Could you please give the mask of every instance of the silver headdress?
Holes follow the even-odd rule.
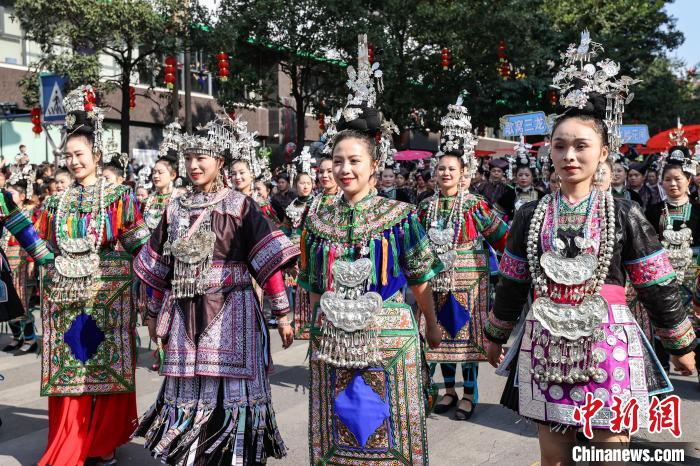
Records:
[[[668,153],[662,158],[661,165],[662,169],[668,164],[680,166],[684,172],[695,177],[698,162],[691,152],[689,146],[687,148],[688,140],[684,135],[684,131],[679,119],[677,128],[670,133],[669,138],[673,146],[669,148]]]
[[[381,137],[377,149],[379,153],[378,160],[378,168],[379,172],[383,171],[386,168],[393,168],[395,172],[399,165],[395,163],[394,157],[397,151],[393,146],[393,134],[400,134],[397,126],[392,120],[383,120],[381,124]]]
[[[435,157],[435,161],[444,155],[454,155],[460,157],[465,166],[469,171],[469,175],[472,177],[477,168],[477,163],[475,155],[475,149],[479,138],[472,131],[471,118],[466,107],[463,106],[463,97],[460,95],[454,105],[448,105],[448,113],[440,119],[442,128],[439,149]]]
[[[33,189],[36,178],[36,172],[30,163],[21,163],[19,155],[15,161],[15,163],[10,166],[10,175],[7,181],[8,186],[13,186],[21,182],[26,182],[26,195],[29,200],[33,195]]]
[[[537,158],[535,154],[531,154],[530,150],[533,146],[525,142],[525,137],[521,135],[518,143],[514,147],[514,156],[508,158],[510,166],[508,171],[509,175],[509,179],[513,179],[518,168],[523,167],[527,167],[531,169],[533,175],[537,175]]]
[[[379,63],[375,62],[370,65],[368,51],[368,45],[366,33],[358,35],[358,66],[357,71],[351,66],[347,67],[348,78],[347,85],[351,92],[348,96],[348,100],[345,107],[342,111],[342,115],[346,121],[350,122],[360,117],[362,110],[361,106],[372,107],[376,107],[377,91],[382,93],[383,89],[382,72],[379,68]],[[377,83],[377,89],[375,90],[374,84],[375,78]]]
[[[150,166],[147,165],[142,167],[137,176],[136,188],[144,188],[150,191],[152,187],[151,176],[152,170]]]
[[[233,132],[235,147],[232,153],[232,157],[233,161],[242,160],[247,162],[249,166],[254,180],[261,180],[266,182],[271,179],[271,173],[269,167],[269,159],[259,156],[258,151],[259,144],[256,140],[257,132],[250,132],[247,128],[247,122],[237,115],[232,119],[228,116]]]
[[[186,134],[182,136],[182,154],[189,153],[195,153],[207,155],[218,158],[224,157],[227,149],[233,154],[236,148],[236,140],[234,136],[233,120],[226,115],[219,116],[205,125],[197,128],[199,134],[188,135]]]
[[[311,164],[317,160],[313,158],[309,146],[304,146],[300,155],[293,159],[293,162],[296,162],[298,165],[298,170],[296,170],[295,175],[300,173],[312,175],[312,171]]]
[[[66,95],[63,100],[63,105],[66,111],[65,125],[68,135],[89,124],[92,130],[94,141],[93,151],[103,154],[103,130],[104,110],[96,105],[96,99],[94,89],[89,85],[84,85],[75,89]]]
[[[341,114],[341,111],[338,111],[334,117],[330,118],[326,130],[322,136],[321,141],[324,145],[322,152],[323,156],[328,156],[332,155],[332,150],[335,137],[338,131],[336,126]]]
[[[591,62],[604,50],[601,44],[592,41],[588,31],[584,30],[581,34],[580,44],[570,44],[566,52],[561,55],[565,62],[565,66],[554,77],[552,87],[560,91],[560,104],[567,109],[572,108],[585,109],[590,102],[592,94],[596,93],[604,97],[606,101],[603,120],[608,130],[608,146],[611,152],[617,152],[622,143],[621,139],[620,128],[626,104],[632,101],[634,94],[629,92],[630,86],[641,81],[624,75],[619,77],[620,64],[607,58],[595,63]]]

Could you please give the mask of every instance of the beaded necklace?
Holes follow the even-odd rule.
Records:
[[[671,204],[668,200],[664,202],[665,227],[662,233],[662,246],[667,250],[670,261],[677,276],[678,281],[682,283],[689,268],[692,264],[693,260],[693,252],[691,247],[693,240],[692,231],[686,224],[690,217],[692,207],[689,201],[679,205]],[[680,219],[682,223],[680,229],[675,231],[673,225],[674,219]],[[673,208],[673,213],[670,212],[669,205]]]
[[[533,334],[533,354],[539,364],[530,370],[535,379],[545,385],[552,382],[587,383],[591,378],[600,383],[607,374],[598,365],[605,359],[599,352],[591,351],[592,343],[601,341],[606,337],[600,326],[608,311],[608,303],[600,294],[612,257],[615,238],[615,218],[614,201],[610,192],[602,193],[597,209],[601,232],[597,258],[594,263],[587,263],[586,257],[592,255],[589,251],[594,249],[591,232],[592,226],[592,212],[598,190],[594,188],[583,228],[583,236],[576,237],[575,242],[581,251],[575,258],[568,258],[547,251],[539,258],[540,234],[547,211],[552,212],[553,223],[558,224],[559,215],[557,197],[562,194],[548,195],[539,203],[531,221],[528,237],[527,252],[529,265],[537,297],[532,305],[532,312],[537,321]],[[556,291],[562,288],[575,291],[568,302],[554,302],[555,298],[562,297]],[[557,237],[552,239],[552,247],[561,247],[562,243],[556,244]],[[544,347],[549,349],[549,356],[545,357]]]
[[[93,187],[81,187],[71,186],[63,192],[59,200],[55,216],[56,220],[56,240],[60,255],[56,256],[55,265],[57,276],[53,286],[52,298],[55,302],[64,303],[79,302],[89,300],[94,294],[93,286],[99,272],[100,259],[98,252],[104,232],[106,218],[104,200],[105,185],[106,181],[103,177],[99,182],[97,201],[92,194]],[[91,211],[84,237],[71,238],[69,233],[68,224],[70,209],[66,213],[66,204],[69,198],[74,199],[78,214],[83,190],[87,193],[87,199],[91,204]],[[75,221],[80,218],[79,213]]]
[[[460,188],[457,197],[453,202],[450,213],[443,223],[443,229],[439,228],[439,207],[441,194],[439,190],[433,195],[428,208],[427,217],[427,222],[429,226],[428,235],[432,248],[439,257],[444,266],[444,270],[433,279],[433,290],[439,292],[447,292],[453,289],[454,279],[454,264],[456,260],[456,248],[464,222],[463,208],[465,197],[464,190]],[[443,200],[450,198],[446,196]]]

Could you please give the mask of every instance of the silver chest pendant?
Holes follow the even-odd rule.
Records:
[[[382,360],[378,348],[378,338],[379,330],[376,324],[375,315],[381,310],[383,303],[382,296],[375,292],[364,292],[364,285],[372,272],[373,265],[370,259],[362,258],[353,262],[338,260],[333,263],[334,284],[338,291],[325,291],[320,300],[320,307],[325,317],[321,328],[322,334],[318,354],[318,359],[334,366],[356,369],[380,365]]]
[[[668,225],[663,232],[662,246],[667,250],[669,259],[673,268],[676,273],[678,281],[682,283],[688,270],[692,264],[693,260],[693,252],[691,246],[693,240],[692,235],[692,230],[685,225],[685,222],[678,231],[673,230],[672,225]]]

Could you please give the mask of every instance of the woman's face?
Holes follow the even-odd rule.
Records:
[[[608,150],[603,144],[602,137],[596,130],[593,122],[585,121],[575,117],[567,119],[557,126],[552,138],[551,157],[555,170],[560,177],[562,189],[565,186],[591,182],[599,165],[607,158]]]
[[[60,172],[62,173],[57,174],[56,179],[55,177],[57,188],[57,193],[61,193],[66,190],[71,183],[71,179],[70,177],[67,173],[63,172]]]
[[[385,168],[381,174],[381,186],[385,189],[389,189],[395,186],[395,175],[392,168]]]
[[[649,186],[654,186],[658,184],[658,177],[657,172],[653,171],[655,170],[650,170],[647,174],[646,178],[647,184],[651,185]]]
[[[152,179],[154,187],[158,190],[161,191],[171,186],[174,181],[176,177],[174,171],[170,168],[168,162],[160,161],[155,164],[152,175]]]
[[[320,185],[324,192],[328,193],[334,191],[337,186],[335,180],[333,176],[333,160],[325,159],[319,164],[318,177]]]
[[[115,184],[121,184],[123,180],[111,169],[107,170],[104,170],[103,175],[103,176],[108,183]]]
[[[516,174],[516,182],[519,188],[529,188],[532,184],[533,180],[532,171],[528,168],[519,168]]]
[[[99,157],[93,153],[92,148],[87,138],[78,136],[76,137],[71,137],[66,143],[64,151],[64,158],[67,168],[76,180],[80,182],[91,175],[95,175],[97,164]]]
[[[640,172],[634,169],[630,169],[627,175],[627,179],[630,187],[634,189],[639,189],[643,186],[645,179],[645,175]]]
[[[335,146],[333,152],[333,175],[336,182],[348,199],[369,190],[370,186],[370,179],[374,177],[376,180],[376,163],[370,154],[368,145],[365,141],[355,138],[346,138],[338,142]]]
[[[185,155],[185,166],[187,175],[195,188],[204,191],[209,191],[217,177],[223,164],[223,160],[205,154],[201,154],[190,152]]]
[[[405,187],[406,181],[405,177],[401,174],[397,174],[395,178],[396,186],[399,188]]]
[[[262,181],[257,181],[255,184],[255,190],[258,196],[262,199],[267,199],[269,195],[269,192],[266,184]]]
[[[458,158],[451,156],[442,156],[439,160],[437,168],[437,183],[444,195],[448,191],[458,186],[462,177],[462,167]]]
[[[422,175],[417,175],[415,179],[416,179],[416,186],[419,190],[423,191],[426,187],[426,183]]]
[[[313,181],[310,175],[306,174],[307,173],[302,173],[297,177],[296,182],[296,188],[298,196],[305,197],[311,195],[313,190]]]
[[[622,165],[618,163],[616,163],[613,168],[612,179],[612,185],[617,187],[625,185],[627,175],[626,171]]]
[[[238,161],[233,164],[232,169],[231,175],[233,182],[234,186],[237,191],[246,192],[252,188],[253,181],[252,174],[248,165],[246,162]]]
[[[669,198],[674,199],[682,198],[688,194],[689,180],[685,173],[684,173],[680,167],[676,168],[675,167],[666,169],[663,175],[662,183],[664,190]]]
[[[147,189],[143,187],[140,187],[136,189],[135,194],[140,203],[144,204],[145,203],[147,199],[149,194]]]

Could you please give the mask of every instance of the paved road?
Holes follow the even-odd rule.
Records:
[[[483,364],[479,374],[480,404],[471,422],[453,421],[450,415],[431,415],[428,421],[430,462],[435,465],[475,465],[485,463],[528,466],[537,463],[539,458],[535,426],[497,404],[505,379],[495,375],[493,369]],[[0,353],[0,372],[6,379],[0,382],[0,414],[3,424],[0,428],[0,465],[32,465],[39,459],[47,442],[47,400],[39,396],[40,360],[34,355],[14,356]],[[282,461],[270,460],[271,465],[308,465],[307,423],[308,417],[306,342],[297,342],[289,349],[283,351],[276,337],[272,348],[275,370],[271,378],[274,405],[282,435],[289,450],[288,456]],[[678,394],[682,397],[684,440],[700,442],[700,389],[693,379],[674,376],[672,379]],[[162,378],[145,368],[153,362],[146,348],[141,348],[137,373],[138,410],[143,413],[155,398]],[[118,450],[118,457],[121,465],[155,465],[160,464],[149,456],[138,439]],[[644,440],[665,441],[672,440],[671,434],[655,435],[644,433],[635,437]],[[10,338],[4,333],[0,338],[0,346],[4,346]],[[700,443],[694,449],[694,456],[700,457]],[[146,342],[144,329],[140,329],[142,341]]]

